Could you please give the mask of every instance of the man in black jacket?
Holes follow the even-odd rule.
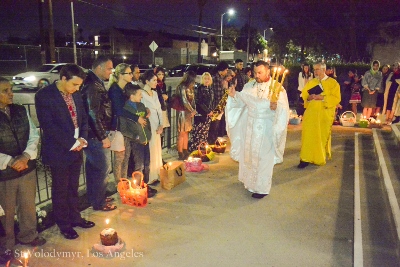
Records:
[[[88,199],[94,210],[107,211],[115,210],[117,206],[106,203],[106,192],[107,178],[111,168],[110,156],[110,152],[109,148],[111,143],[108,137],[108,133],[111,129],[112,112],[111,107],[111,101],[108,96],[108,93],[104,85],[104,81],[108,80],[113,70],[113,64],[110,58],[104,56],[100,56],[92,63],[92,70],[89,70],[86,80],[84,82],[82,90],[83,100],[88,117],[89,130],[88,133],[88,145],[85,149],[86,160],[85,164],[87,192]]]
[[[52,198],[54,218],[63,236],[67,239],[75,239],[79,237],[78,233],[72,227],[92,228],[95,224],[82,218],[78,209],[79,196],[78,192],[80,172],[83,160],[83,147],[87,146],[87,117],[83,106],[82,97],[79,91],[78,91],[85,77],[83,70],[77,64],[67,64],[60,70],[60,79],[55,83],[43,88],[36,93],[35,98],[35,105],[38,119],[43,132],[41,148],[43,163],[49,165],[52,177]]]
[[[239,59],[236,59],[235,62],[235,73],[236,75],[233,81],[234,84],[236,80],[236,85],[235,90],[238,92],[242,91],[242,90],[244,86],[249,80],[248,76],[243,73],[243,60]]]
[[[11,252],[15,244],[14,223],[14,215],[17,206],[18,214],[18,218],[20,230],[17,237],[20,243],[35,246],[43,245],[46,240],[38,236],[37,227],[35,203],[36,185],[36,177],[35,173],[37,152],[37,147],[39,140],[39,134],[36,127],[32,122],[25,108],[21,105],[13,104],[13,96],[12,87],[10,83],[6,78],[0,77],[0,182],[0,203],[5,215],[1,217],[1,222],[4,228],[5,236],[0,237],[0,263],[3,264],[13,256]]]

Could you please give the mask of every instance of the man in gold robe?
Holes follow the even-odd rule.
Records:
[[[300,163],[297,168],[305,168],[311,163],[317,165],[322,165],[326,164],[326,158],[331,159],[331,129],[334,119],[336,106],[340,103],[341,98],[340,91],[340,86],[336,80],[330,77],[325,74],[326,66],[324,63],[316,63],[314,67],[315,78],[308,82],[305,86],[301,95],[304,101],[304,107],[306,108],[303,119],[302,128],[302,139],[300,157]]]

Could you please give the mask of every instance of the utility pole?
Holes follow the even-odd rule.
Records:
[[[38,0],[39,21],[40,36],[41,52],[40,51],[41,57],[41,63],[44,64],[46,63],[46,44],[44,32],[43,19],[43,6],[44,0]]]
[[[53,15],[52,4],[52,0],[49,0],[49,43],[50,53],[51,63],[52,63],[56,62],[55,57],[55,49],[54,32]]]
[[[249,63],[250,41],[250,36],[251,20],[251,9],[250,4],[249,2],[248,12],[249,14],[248,23],[247,44],[247,60],[246,65],[248,61]]]
[[[76,41],[76,33],[75,29],[74,14],[73,4],[73,0],[71,0],[71,8],[72,24],[72,32],[73,46],[74,62],[76,65],[77,63],[77,58]]]
[[[207,0],[198,0],[198,5],[200,10],[199,19],[199,26],[201,29],[202,25],[203,10],[205,3],[206,5]],[[197,62],[200,63],[202,62],[201,49],[201,33],[199,32],[198,38],[199,36],[198,45],[198,58]]]

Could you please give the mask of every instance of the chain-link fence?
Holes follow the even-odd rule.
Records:
[[[97,56],[102,55],[109,55],[113,60],[114,65],[124,62],[131,64],[154,64],[169,68],[182,64],[192,64],[198,62],[197,51],[188,51],[188,54],[180,49],[168,48],[158,48],[154,53],[149,50],[145,52],[141,51],[133,51],[128,54],[117,53],[112,55],[109,50],[82,48],[76,48],[77,64],[85,68],[90,69],[92,63]],[[4,75],[11,76],[21,72],[32,71],[36,69],[42,65],[42,54],[40,46],[24,45],[0,44],[0,75]],[[69,63],[74,62],[74,50],[70,47],[55,47],[55,60],[59,63]],[[215,59],[210,60],[200,60],[204,63],[214,63]]]

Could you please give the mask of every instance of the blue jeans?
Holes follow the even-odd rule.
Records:
[[[150,155],[149,144],[144,145],[133,141],[133,140],[126,137],[124,138],[125,144],[125,157],[122,166],[122,174],[126,174],[128,170],[128,165],[130,156],[132,155],[134,163],[134,171],[139,171],[143,173],[144,177],[144,183],[148,183],[149,179],[150,167]],[[127,174],[128,178],[130,178],[132,174]]]
[[[111,163],[109,159],[110,150],[103,147],[102,142],[97,139],[89,138],[88,143],[88,147],[84,149],[86,157],[85,167],[86,175],[86,183],[88,200],[93,207],[93,209],[100,209],[105,206],[106,188],[108,175],[110,171],[111,167]]]

